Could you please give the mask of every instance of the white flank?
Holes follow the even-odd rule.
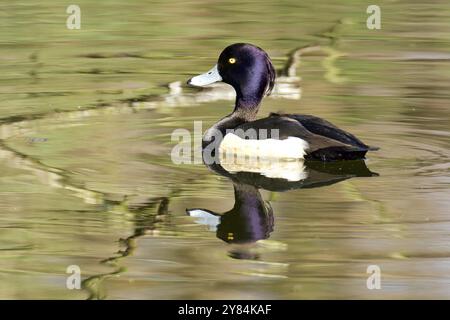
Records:
[[[303,139],[296,137],[290,137],[281,140],[277,139],[265,139],[261,140],[249,139],[243,139],[232,133],[225,134],[225,136],[220,145],[219,150],[220,153],[232,154],[253,157],[283,158],[286,159],[303,159],[307,149],[309,148],[309,144]]]
[[[263,140],[245,140],[232,133],[226,135],[219,148],[220,160],[221,166],[227,171],[232,173],[239,172],[250,172],[259,173],[270,178],[281,178],[290,181],[299,181],[307,178],[309,174],[305,170],[303,158],[308,146],[307,142],[299,138],[294,137],[290,137],[284,140],[269,139]]]

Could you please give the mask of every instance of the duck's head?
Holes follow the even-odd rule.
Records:
[[[217,63],[212,69],[205,73],[191,78],[188,82],[189,85],[202,87],[220,81],[230,84],[235,90],[237,95],[237,105],[242,104],[242,107],[258,105],[265,94],[270,94],[273,87],[276,75],[275,70],[267,53],[259,47],[245,43],[236,43],[225,48],[220,55]]]

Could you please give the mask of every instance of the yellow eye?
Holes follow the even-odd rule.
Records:
[[[231,64],[232,64],[236,63],[236,59],[234,58],[229,58],[228,62]]]

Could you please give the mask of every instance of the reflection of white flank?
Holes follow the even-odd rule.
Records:
[[[305,169],[303,160],[282,160],[274,158],[258,158],[251,161],[247,161],[246,163],[239,163],[227,160],[220,163],[223,168],[230,173],[247,172],[259,173],[269,178],[279,178],[291,181],[298,181],[306,179],[308,177],[308,173]]]

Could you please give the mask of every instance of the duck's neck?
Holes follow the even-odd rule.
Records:
[[[244,123],[256,120],[257,115],[261,101],[264,95],[266,84],[260,84],[254,87],[248,86],[243,89],[235,87],[236,93],[236,100],[233,112],[219,121],[204,134],[203,141],[205,143],[210,142],[212,138],[219,131],[224,137],[227,130],[233,129]]]
[[[264,94],[263,91],[249,92],[243,92],[239,89],[236,89],[236,98],[235,105],[234,109],[232,113],[225,117],[215,124],[214,128],[219,130],[223,133],[228,129],[233,129],[239,125],[248,122],[255,121],[258,113],[260,104]]]
[[[233,112],[234,115],[248,122],[256,120],[256,116],[259,109],[260,104],[264,96],[268,84],[268,80],[266,77],[255,75],[252,79],[252,81],[246,82],[242,85],[238,85],[234,86],[236,93],[236,97],[235,108]]]
[[[238,91],[237,92],[235,107],[233,112],[230,116],[241,119],[245,122],[250,122],[256,120],[256,118],[262,98],[262,95],[245,95]]]

